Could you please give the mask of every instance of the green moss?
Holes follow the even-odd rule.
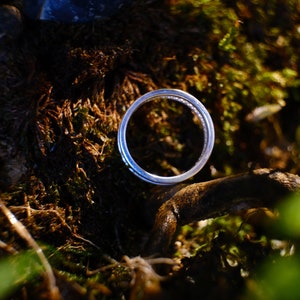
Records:
[[[49,246],[50,261],[59,273],[85,287],[84,297],[88,299],[89,291],[95,299],[123,299],[134,290],[130,285],[130,270],[121,266],[87,277],[85,268],[94,269],[110,264],[101,256],[105,253],[119,260],[123,254],[137,256],[149,233],[154,216],[150,207],[160,206],[149,200],[154,194],[153,187],[137,179],[123,164],[116,145],[116,137],[121,118],[132,102],[145,92],[162,87],[179,88],[191,93],[204,103],[213,118],[216,132],[215,148],[207,166],[191,180],[204,181],[216,176],[233,174],[247,170],[252,165],[285,169],[299,174],[300,159],[299,62],[300,49],[299,6],[297,1],[237,1],[177,0],[173,1],[136,1],[131,8],[109,20],[92,24],[52,24],[27,20],[24,24],[24,32],[16,44],[7,44],[1,48],[0,84],[1,96],[0,115],[0,173],[3,179],[16,164],[12,157],[20,152],[26,162],[27,173],[16,186],[7,188],[3,197],[7,204],[17,207],[17,216],[31,230],[34,237]],[[241,276],[241,269],[250,274],[266,255],[277,253],[270,245],[271,238],[266,234],[257,235],[255,226],[241,224],[242,218],[233,216],[213,220],[204,228],[191,224],[183,227],[178,237],[180,244],[174,253],[184,260],[185,274],[176,274],[181,282],[173,299],[180,297],[180,288],[185,284],[185,289],[213,300],[215,288],[228,298],[237,299],[241,293],[239,286],[246,285],[247,278]],[[181,108],[169,104],[156,110],[148,119],[138,120],[133,129],[133,145],[137,145],[137,156],[144,158],[148,169],[170,174],[189,167],[201,145],[194,142],[200,136],[195,124],[187,125],[192,116]],[[1,216],[2,233],[0,239],[12,244],[19,250],[25,246],[10,230]],[[111,294],[104,294],[94,286],[89,285],[88,281],[109,286]],[[226,264],[226,257],[238,263],[238,268]],[[263,108],[264,113],[255,118],[256,108]],[[149,134],[157,146],[150,149]],[[185,261],[186,253],[191,253],[191,260]],[[97,245],[76,238],[75,234]],[[196,283],[191,289],[191,277]],[[168,141],[162,145],[156,141]],[[30,216],[30,208],[36,210]],[[165,120],[154,122],[155,118]]]

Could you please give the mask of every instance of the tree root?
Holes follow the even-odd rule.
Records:
[[[147,256],[156,254],[158,255],[165,254],[168,250],[171,242],[178,227],[192,222],[202,220],[249,209],[261,207],[274,208],[276,204],[290,193],[295,192],[300,190],[300,177],[296,175],[275,170],[269,169],[258,169],[251,172],[237,175],[189,185],[182,188],[161,205],[157,213],[153,229],[144,251],[143,255]],[[172,186],[170,190],[175,189]]]

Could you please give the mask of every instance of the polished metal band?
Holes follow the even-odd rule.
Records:
[[[213,149],[215,138],[214,126],[210,115],[202,103],[193,96],[183,91],[174,89],[159,89],[147,93],[136,100],[129,108],[126,112],[123,118],[118,131],[118,147],[123,160],[132,172],[141,179],[152,184],[163,185],[172,185],[183,181],[193,176],[201,170],[206,163]],[[203,144],[203,149],[198,159],[192,168],[185,172],[179,175],[167,177],[157,175],[148,172],[135,162],[129,151],[126,139],[126,134],[129,121],[136,110],[143,104],[157,99],[164,99],[177,101],[185,105],[193,111],[201,123],[203,130],[204,141]]]

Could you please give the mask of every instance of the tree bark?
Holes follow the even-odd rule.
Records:
[[[178,227],[192,222],[202,220],[253,208],[263,207],[274,208],[278,202],[283,199],[289,194],[300,190],[300,176],[271,169],[258,169],[251,172],[204,182],[188,185],[176,191],[176,187],[171,187],[170,192],[163,193],[172,197],[163,203],[157,212],[153,229],[144,251],[143,255],[165,254],[169,248],[171,242]]]

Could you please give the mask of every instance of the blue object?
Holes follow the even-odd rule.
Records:
[[[129,4],[132,0],[23,0],[24,7],[24,11],[27,16],[32,19],[46,20],[70,23],[77,22],[90,22],[90,21],[106,19],[113,15],[121,8],[125,5]]]

